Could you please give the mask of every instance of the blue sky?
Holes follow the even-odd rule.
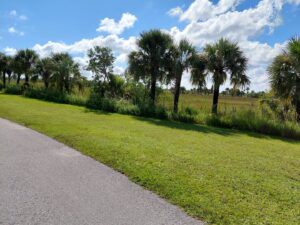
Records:
[[[238,41],[250,60],[248,73],[252,80],[252,89],[263,90],[268,88],[266,68],[274,56],[284,49],[285,41],[295,35],[299,34],[300,8],[300,0],[216,0],[212,1],[206,0],[166,0],[162,1],[156,0],[78,0],[74,1],[68,0],[53,0],[49,1],[31,0],[1,0],[0,15],[0,50],[13,55],[16,49],[25,48],[34,48],[41,56],[45,56],[51,52],[68,51],[73,55],[78,62],[84,65],[86,60],[85,52],[88,48],[98,44],[110,46],[117,56],[116,71],[121,73],[126,66],[126,55],[135,48],[135,40],[141,32],[153,28],[160,28],[171,34],[176,41],[186,37],[196,45],[199,50],[207,43],[215,41],[221,37],[226,37],[234,41]],[[183,82],[185,86],[190,87],[188,80],[188,74],[186,74]]]

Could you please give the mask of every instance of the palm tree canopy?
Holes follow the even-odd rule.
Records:
[[[167,55],[167,64],[168,70],[167,83],[168,83],[173,79],[178,77],[179,76],[181,77],[182,73],[187,70],[191,69],[192,66],[194,61],[197,56],[195,47],[185,39],[182,39],[176,47],[176,45],[172,45],[169,50],[169,52]]]
[[[297,84],[299,88],[300,86],[299,82],[300,80],[300,73],[295,64],[295,61],[293,57],[287,53],[288,54],[283,54],[276,57],[268,69],[269,74],[270,78],[271,86],[277,96],[286,99],[290,97],[295,98],[297,98]]]
[[[0,53],[0,70],[1,72],[5,72],[6,68],[7,68],[8,60],[7,56],[1,52]]]
[[[237,44],[238,43],[233,43],[227,40],[222,38],[217,43],[213,44],[208,44],[204,49],[204,54],[206,58],[206,68],[209,72],[213,74],[213,81],[215,85],[223,85],[227,78],[227,73],[229,73],[231,82],[234,86],[242,85],[242,86],[246,85],[250,83],[249,79],[245,73],[247,69],[247,59],[242,52]]]
[[[36,61],[37,63],[38,57],[37,53],[33,50],[29,49],[24,49],[26,50],[19,50],[14,58],[17,59],[20,67],[24,74],[30,74],[33,72]]]
[[[134,75],[136,79],[142,78],[142,79],[148,76],[157,76],[157,78],[161,79],[165,73],[166,61],[166,56],[168,52],[169,48],[172,44],[172,38],[168,34],[164,33],[159,30],[150,30],[150,31],[142,33],[140,38],[137,42],[138,47],[138,51],[132,52],[129,56],[129,71]]]
[[[207,61],[206,57],[202,54],[198,55],[193,59],[193,60],[191,72],[190,82],[191,80],[192,85],[199,87],[197,88],[202,88],[206,86],[207,68],[206,70]]]

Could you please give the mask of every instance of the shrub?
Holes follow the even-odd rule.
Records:
[[[35,88],[29,88],[24,91],[24,96],[31,98],[39,99],[53,102],[60,103],[68,103],[66,96],[66,94],[60,92],[54,89]]]
[[[23,88],[21,86],[15,85],[9,85],[4,89],[4,93],[8,94],[17,95],[22,95],[23,91]]]

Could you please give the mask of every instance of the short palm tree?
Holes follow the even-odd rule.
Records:
[[[129,70],[134,76],[138,80],[142,79],[149,82],[150,88],[150,98],[153,105],[155,104],[156,90],[157,81],[161,80],[166,73],[166,61],[170,46],[172,45],[172,40],[170,36],[166,34],[159,30],[150,30],[150,31],[142,33],[141,36],[137,42],[138,50],[133,52],[129,56]]]
[[[169,78],[170,80],[174,80],[175,84],[174,89],[174,100],[173,111],[176,112],[178,111],[178,104],[180,95],[180,91],[182,76],[184,71],[187,71],[193,67],[193,64],[197,56],[195,47],[190,43],[186,40],[181,40],[177,46],[175,46],[171,47],[170,51],[169,72]]]
[[[37,61],[36,66],[36,71],[37,75],[41,76],[42,79],[44,83],[45,88],[48,89],[48,88],[50,84],[52,74],[53,76],[54,70],[54,64],[53,60],[49,57],[48,57]]]
[[[213,44],[207,44],[201,57],[200,58],[203,62],[198,65],[204,65],[206,69],[198,70],[198,74],[194,74],[194,80],[202,80],[205,75],[212,74],[213,90],[213,96],[212,113],[216,114],[217,112],[220,86],[225,83],[229,75],[230,81],[234,88],[244,87],[250,84],[250,80],[246,74],[247,64],[247,59],[242,52],[237,44],[222,38],[217,43]]]
[[[79,69],[79,65],[73,61],[72,57],[68,54],[66,53],[59,53],[52,55],[52,56],[54,72],[51,79],[56,85],[56,86],[60,92],[65,92],[63,91],[70,92],[71,88],[75,80],[79,80],[80,76],[81,77]]]
[[[29,49],[24,49],[26,50],[19,50],[17,53],[16,57],[18,60],[19,65],[22,72],[25,76],[25,81],[24,85],[28,86],[30,77],[33,73],[35,68],[35,65],[38,59],[38,57],[37,53],[33,50]]]
[[[291,99],[292,104],[295,106],[297,114],[297,121],[300,121],[300,37],[295,37],[290,40],[288,44],[287,49],[284,53],[276,57],[273,61],[268,70],[272,89],[275,91],[275,95],[283,99]]]

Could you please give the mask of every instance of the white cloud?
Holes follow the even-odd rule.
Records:
[[[177,7],[173,8],[166,13],[170,16],[176,17],[174,16],[179,16],[183,14],[183,9],[182,11],[181,7]]]
[[[17,33],[17,31],[14,27],[10,27],[9,29],[8,27],[8,32],[11,33]]]
[[[115,72],[118,73],[123,72],[125,69],[127,61],[127,55],[132,51],[136,49],[136,37],[129,37],[128,39],[122,38],[116,35],[111,34],[107,36],[99,36],[95,38],[91,39],[83,39],[79,41],[75,42],[71,44],[67,44],[62,42],[56,42],[50,41],[43,45],[37,44],[32,48],[42,57],[46,57],[53,53],[67,52],[73,55],[75,60],[84,68],[87,66],[87,62],[88,60],[86,56],[86,52],[91,48],[95,46],[100,46],[107,47],[111,48],[116,58],[115,67]],[[91,76],[90,73],[82,73],[89,77]]]
[[[24,21],[28,19],[29,18],[25,15],[19,15],[16,10],[11,10],[9,13],[10,16],[18,19]]]
[[[4,53],[7,55],[8,55],[12,56],[16,54],[17,50],[18,49],[7,47],[4,49]]]
[[[24,36],[26,34],[22,31],[17,30],[15,27],[10,27],[9,26],[8,31],[10,34],[15,34],[20,36]]]
[[[11,10],[13,11],[10,11],[9,15],[15,17],[13,16],[17,16],[17,11],[15,10]]]
[[[267,66],[271,63],[272,59],[284,49],[285,43],[278,43],[272,46],[268,44],[252,40],[267,31],[270,33],[283,22],[280,13],[285,3],[300,4],[300,0],[261,0],[256,6],[240,11],[235,10],[235,7],[243,1],[241,0],[221,0],[215,4],[211,1],[207,0],[195,0],[185,11],[177,9],[178,15],[180,21],[185,20],[189,22],[182,30],[177,27],[173,27],[168,31],[177,41],[183,38],[187,38],[198,47],[203,48],[205,44],[214,42],[223,37],[238,42],[241,47],[249,59],[249,68],[248,73],[252,81],[252,88],[258,90],[265,90],[269,85],[266,79],[267,75],[266,70]]]
[[[19,18],[19,19],[24,21],[28,19],[28,17],[24,15],[20,15]]]
[[[121,34],[125,29],[133,27],[134,23],[137,21],[137,17],[135,15],[128,13],[123,13],[121,18],[119,22],[117,22],[113,19],[109,18],[104,18],[106,19],[101,20],[99,28],[96,30],[99,32],[106,32],[110,34]]]

